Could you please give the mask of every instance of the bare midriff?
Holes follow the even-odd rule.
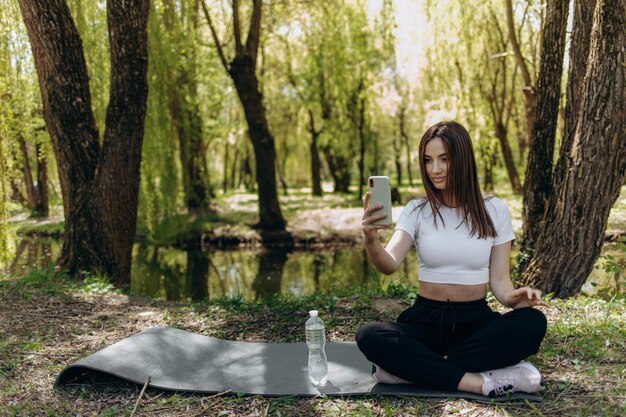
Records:
[[[446,300],[457,302],[472,301],[485,298],[487,291],[487,284],[466,285],[450,284],[429,283],[431,282],[419,281],[419,295],[425,298],[441,301],[448,301]]]

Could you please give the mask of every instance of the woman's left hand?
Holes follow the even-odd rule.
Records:
[[[514,309],[523,307],[544,306],[548,306],[545,302],[541,300],[541,290],[533,289],[529,287],[521,287],[510,292],[506,297],[505,301],[507,306]]]

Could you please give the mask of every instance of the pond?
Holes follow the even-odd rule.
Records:
[[[417,257],[414,251],[410,252],[407,260],[399,271],[389,276],[378,273],[371,266],[362,247],[353,247],[325,250],[295,251],[251,249],[219,250],[180,249],[152,247],[136,244],[133,251],[131,290],[132,294],[175,301],[185,299],[197,300],[227,297],[240,297],[247,300],[253,300],[265,295],[278,294],[305,295],[320,293],[328,294],[352,287],[377,288],[399,283],[417,285]],[[21,238],[16,246],[16,254],[7,272],[18,276],[37,268],[44,268],[57,257],[61,247],[60,240],[41,238]],[[624,292],[623,272],[598,268],[593,271],[583,289],[587,293],[593,293],[603,289],[613,292]],[[603,255],[612,257],[614,265],[624,265],[626,260],[622,251],[614,246],[606,245]]]

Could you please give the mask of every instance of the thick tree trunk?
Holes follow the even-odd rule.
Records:
[[[97,185],[98,195],[92,198],[92,209],[102,206],[102,220],[108,240],[113,247],[120,272],[115,277],[120,284],[130,284],[131,260],[132,250],[136,229],[141,156],[148,89],[147,78],[148,55],[147,24],[149,9],[149,0],[108,0],[107,9],[111,55],[111,81],[101,159],[98,169]]]
[[[568,81],[566,88],[565,125],[560,149],[558,162],[554,171],[552,189],[560,189],[561,183],[565,176],[567,157],[571,149],[582,99],[583,83],[587,65],[594,11],[597,0],[574,0],[574,12],[569,54],[570,60],[569,64]]]
[[[623,64],[626,53],[626,6],[622,0],[599,0],[594,15],[589,58],[581,96],[580,111],[571,148],[565,162],[564,177],[559,188],[553,192],[544,221],[545,226],[537,244],[536,250],[520,280],[525,283],[535,284],[545,292],[552,292],[558,297],[568,297],[577,294],[590,273],[602,247],[610,209],[619,195],[626,176],[626,137],[624,104],[626,100],[626,68]]]
[[[522,241],[522,251],[534,247],[541,230],[541,220],[544,214],[546,204],[551,192],[553,156],[557,123],[557,117],[561,92],[561,75],[563,71],[563,59],[565,47],[565,36],[568,16],[569,0],[550,0],[547,5],[546,18],[543,30],[543,39],[540,68],[537,84],[538,93],[536,111],[531,137],[530,149],[524,184],[524,200],[523,213],[524,235]]]
[[[103,144],[101,149],[91,105],[88,76],[80,38],[64,0],[37,1],[33,0],[18,0],[29,36],[39,80],[46,123],[55,152],[64,201],[65,217],[65,229],[63,245],[57,264],[73,275],[86,271],[106,273],[119,283],[129,284],[131,251],[135,233],[140,160],[146,97],[147,41],[146,29],[148,10],[148,0],[123,1],[111,0],[108,4],[109,31],[111,54],[111,88]]]
[[[74,274],[82,271],[97,270],[115,274],[119,272],[113,253],[105,237],[102,223],[99,219],[99,211],[93,212],[89,206],[89,194],[93,192],[93,186],[97,163],[100,155],[98,133],[90,106],[91,101],[87,71],[80,38],[64,0],[53,0],[46,2],[31,0],[20,0],[19,3],[30,40],[38,76],[43,105],[43,113],[55,153],[63,196],[65,216],[65,229],[63,246],[57,264]]]
[[[275,165],[276,157],[274,139],[269,130],[263,103],[263,98],[258,87],[254,62],[249,56],[244,55],[235,57],[231,63],[229,72],[233,80],[243,107],[249,130],[249,136],[254,148],[256,163],[256,180],[258,187],[260,221],[258,225],[261,230],[284,230],[286,225],[280,209],[277,193],[276,180],[276,169]]]

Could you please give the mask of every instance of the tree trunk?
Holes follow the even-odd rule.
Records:
[[[99,270],[115,274],[119,273],[112,250],[106,241],[102,223],[99,219],[99,211],[93,213],[89,206],[89,193],[93,192],[94,179],[100,151],[98,133],[90,106],[91,101],[86,64],[82,51],[82,43],[67,6],[64,0],[53,0],[46,2],[31,0],[19,0],[20,6],[29,37],[37,70],[45,120],[55,153],[63,197],[65,217],[65,229],[63,246],[57,264],[67,269],[71,275],[80,271]]]
[[[565,45],[565,37],[568,15],[569,1],[563,0],[549,0],[547,6],[546,18],[543,30],[543,40],[540,67],[537,84],[537,104],[532,131],[529,156],[525,174],[523,215],[524,233],[522,241],[522,251],[534,247],[541,229],[541,220],[544,214],[545,206],[550,195],[555,137],[557,126],[557,118],[561,92],[561,75],[563,71],[563,60]]]
[[[97,186],[98,194],[92,201],[92,209],[102,206],[102,222],[106,225],[105,232],[115,251],[115,258],[119,264],[120,272],[116,279],[121,284],[130,284],[132,246],[135,238],[140,176],[140,168],[148,88],[147,79],[148,50],[147,45],[147,25],[149,9],[149,0],[109,0],[107,7],[111,56],[111,79],[102,150],[102,155],[98,168]]]
[[[510,182],[513,192],[517,194],[522,191],[521,185],[509,143],[507,135],[507,130],[501,122],[496,122],[495,129],[495,135],[499,140],[501,147],[502,154],[505,164]]]
[[[193,75],[179,73],[178,82],[169,89],[170,95],[170,103],[169,108],[172,121],[175,125],[179,142],[179,148],[186,205],[189,212],[195,214],[209,212],[208,208],[210,191],[207,183],[208,175],[206,168],[206,158],[201,117]]]
[[[224,164],[222,175],[222,190],[224,194],[226,193],[229,187],[228,181],[229,169],[229,163],[230,165],[229,156],[229,145],[228,141],[224,141],[224,145],[223,166]]]
[[[566,90],[565,126],[560,149],[558,162],[554,171],[552,189],[558,189],[562,186],[560,182],[565,178],[565,173],[567,157],[571,149],[582,99],[583,83],[587,65],[594,11],[597,0],[589,0],[585,1],[575,0],[572,31],[571,35],[569,57],[570,57],[568,79]]]
[[[484,173],[483,190],[486,192],[494,192],[494,186],[493,169],[497,162],[497,152],[488,152],[481,151],[482,157],[481,159],[484,161]]]
[[[286,225],[281,212],[277,195],[275,162],[276,158],[274,139],[269,130],[264,108],[262,95],[258,87],[258,81],[255,74],[255,68],[254,61],[248,56],[244,55],[235,57],[231,63],[229,72],[233,80],[243,107],[249,129],[249,136],[254,148],[256,164],[256,180],[258,187],[260,220],[258,227],[264,230],[284,230]]]
[[[23,136],[20,133],[17,138],[20,146],[20,150],[22,155],[22,170],[26,189],[27,205],[30,210],[33,211],[36,203],[36,193],[35,184],[33,179],[32,172],[30,164],[30,160],[26,143]]]
[[[313,111],[309,110],[309,120],[310,118],[309,132],[311,136],[310,143],[311,166],[312,188],[312,196],[322,196],[321,175],[321,164],[318,147],[317,146],[317,140],[322,131],[315,128]]]
[[[171,119],[175,127],[179,143],[179,152],[181,164],[185,202],[189,213],[196,214],[205,213],[209,211],[208,205],[210,192],[207,180],[206,159],[202,120],[200,114],[196,77],[196,61],[195,40],[185,39],[184,54],[173,59],[168,68],[169,77],[167,89],[168,97],[168,107]],[[187,17],[192,23],[194,30],[197,25],[197,7],[191,7],[191,12],[187,12],[183,6],[179,17],[171,0],[165,0],[163,18],[165,28],[168,34],[171,47],[176,50],[184,49],[179,39],[183,30],[181,21],[186,18],[185,13],[191,13]]]
[[[349,169],[349,160],[335,153],[331,146],[325,146],[323,150],[329,169],[332,178],[334,182],[334,188],[333,192],[338,193],[348,193],[351,176]]]
[[[245,43],[242,43],[238,0],[231,3],[232,11],[234,47],[235,51],[234,58],[228,63],[208,9],[204,1],[200,2],[219,55],[220,61],[233,80],[234,84],[243,107],[248,127],[248,133],[254,149],[256,164],[255,176],[258,187],[260,220],[257,226],[263,230],[285,231],[286,223],[281,212],[278,199],[276,181],[276,154],[273,135],[272,137],[267,120],[262,95],[256,74],[257,55],[259,47],[262,11],[262,0],[253,0],[248,33]]]
[[[401,139],[401,143],[405,148],[407,163],[407,171],[409,183],[410,186],[413,186],[413,181],[411,159],[412,161],[411,155],[408,135],[406,131],[406,113],[407,107],[403,105],[400,109],[399,122],[399,131]],[[400,186],[400,179],[398,184]]]
[[[37,180],[37,184],[35,188],[35,200],[34,213],[39,217],[47,217],[49,213],[48,183],[47,166],[47,161],[45,152],[42,148],[42,144],[38,143],[35,146],[36,154]]]
[[[47,169],[46,156],[38,142],[35,146],[36,164],[37,182],[34,182],[27,145],[22,135],[18,135],[18,140],[22,154],[22,169],[27,193],[26,206],[30,209],[32,217],[47,217],[49,212],[47,185]]]
[[[393,138],[392,144],[394,160],[394,164],[396,175],[397,186],[400,187],[402,179],[401,152],[401,145],[400,138],[394,135],[394,140]]]
[[[101,149],[91,105],[88,76],[80,38],[65,0],[52,0],[45,2],[30,0],[18,0],[29,36],[38,75],[46,123],[54,148],[64,200],[65,230],[63,246],[56,264],[73,275],[88,271],[107,274],[118,283],[129,284],[132,245],[135,233],[141,150],[147,91],[146,73],[147,67],[147,32],[148,0],[127,1],[112,0],[107,4],[111,57],[111,78],[110,97],[103,143]]]
[[[537,241],[536,250],[520,280],[563,298],[575,295],[586,281],[601,250],[610,211],[619,194],[626,177],[626,114],[623,107],[626,100],[626,68],[623,64],[624,48],[626,41],[626,6],[622,0],[599,0],[594,15],[589,57],[581,96],[580,111],[575,130],[571,149],[565,162],[564,177],[559,188],[553,191],[544,221],[545,228]]]
[[[317,136],[311,134],[310,148],[311,158],[312,185],[312,196],[322,196],[323,192],[322,190],[321,177],[321,161],[319,155],[319,151],[317,145]]]
[[[366,137],[365,128],[365,109],[366,103],[363,97],[359,96],[357,101],[358,105],[358,119],[357,130],[359,138],[359,156],[358,165],[359,173],[358,196],[357,200],[362,202],[363,198],[363,186],[365,182],[364,162],[365,162]]]

